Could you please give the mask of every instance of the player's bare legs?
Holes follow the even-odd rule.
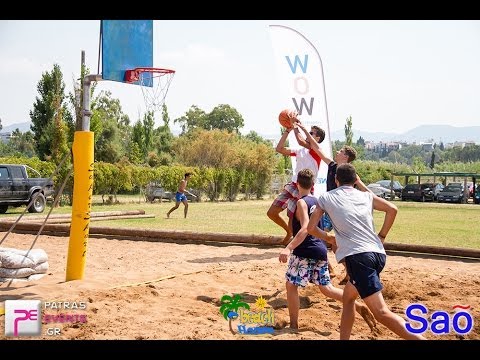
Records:
[[[282,242],[282,244],[288,244],[292,236],[292,233],[291,228],[287,223],[280,215],[280,214],[283,210],[282,208],[274,205],[271,205],[267,212],[267,216],[278,225],[282,227],[286,232],[286,236]]]
[[[372,331],[376,328],[376,324],[374,316],[366,305],[354,300],[355,310],[360,314]],[[334,287],[331,283],[327,285],[319,285],[319,288],[322,293],[323,294],[328,297],[336,300],[342,303],[344,290]]]
[[[294,285],[288,281],[286,281],[287,297],[287,301],[290,320],[290,328],[294,329],[298,329],[298,320],[300,303],[298,293],[298,286]]]
[[[413,334],[408,331],[405,326],[405,321],[403,318],[389,310],[385,302],[381,291],[379,291],[363,299],[367,305],[374,315],[377,320],[403,339],[412,340],[425,340],[425,338],[418,334]],[[350,282],[347,284],[351,284]]]
[[[333,267],[330,262],[329,260],[328,264],[328,268],[330,276],[330,278],[332,278],[336,277],[336,274]]]
[[[355,287],[351,282],[347,282],[343,294],[343,307],[341,316],[340,329],[340,340],[349,340],[355,317],[354,312],[355,304],[355,300],[359,295]]]
[[[177,209],[178,209],[178,208],[180,204],[180,202],[176,202],[174,207],[171,208],[167,213],[167,218],[169,218],[169,216],[171,213],[172,212]]]
[[[188,217],[187,216],[188,210],[188,202],[187,200],[183,200],[182,202],[184,205],[184,218]]]

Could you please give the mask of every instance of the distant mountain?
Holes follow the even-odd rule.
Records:
[[[457,141],[472,141],[480,145],[480,126],[458,127],[447,125],[421,125],[401,134],[396,133],[378,132],[371,132],[353,129],[354,136],[353,138],[355,143],[361,135],[367,141],[379,142],[380,141],[403,141],[409,143],[431,142],[432,141],[438,143],[442,142],[445,144]],[[0,132],[2,133],[11,132],[18,128],[22,133],[30,130],[31,121],[4,126]],[[331,132],[332,141],[339,140],[343,141],[345,138],[344,129]],[[279,134],[259,134],[264,138],[279,139]]]
[[[353,138],[356,142],[360,136],[367,141],[379,142],[380,141],[403,141],[409,143],[417,142],[418,143],[422,142],[451,143],[458,141],[472,141],[476,143],[480,143],[480,126],[458,127],[447,125],[422,125],[403,133],[370,132],[353,129]],[[332,140],[344,140],[345,138],[344,129],[333,131],[331,134]]]
[[[30,131],[30,125],[33,123],[29,122],[21,122],[23,123],[19,123],[3,126],[2,129],[0,131],[2,133],[6,133],[15,131],[17,128],[23,133],[29,131]]]

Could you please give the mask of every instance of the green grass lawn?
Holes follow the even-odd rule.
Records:
[[[453,247],[480,249],[480,205],[465,204],[426,203],[406,202],[395,202],[399,209],[396,220],[386,241],[398,243]],[[377,229],[381,226],[383,218],[383,213],[375,212],[374,215],[375,224]]]
[[[175,202],[164,202],[146,203],[138,196],[123,196],[118,198],[121,204],[113,205],[101,205],[101,200],[96,197],[91,211],[145,210],[146,214],[155,215],[155,218],[143,219],[129,219],[105,221],[92,221],[91,226],[125,227],[143,229],[161,229],[184,230],[202,232],[216,232],[267,235],[283,235],[283,230],[267,218],[266,213],[272,200],[226,202],[213,203],[209,202],[190,203],[187,220],[183,215],[183,204],[171,214],[170,219],[165,218],[167,211],[173,206]],[[480,205],[466,204],[448,204],[405,202],[394,201],[400,211],[386,241],[397,243],[480,249]],[[9,209],[7,214],[1,214],[0,218],[10,215],[17,216],[23,211],[24,207]],[[374,218],[376,229],[380,228],[383,217],[383,213],[375,211]],[[64,206],[54,209],[52,214],[71,213],[71,207]],[[48,213],[48,207],[43,215]]]

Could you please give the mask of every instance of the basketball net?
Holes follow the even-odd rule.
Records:
[[[167,93],[175,72],[174,70],[155,68],[138,68],[128,72],[127,76],[130,82],[138,82],[141,88],[145,103],[146,112],[161,112],[163,107]]]

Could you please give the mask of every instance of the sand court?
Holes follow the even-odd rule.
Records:
[[[35,247],[45,250],[48,255],[49,271],[42,279],[28,282],[0,283],[0,308],[5,300],[36,299],[52,303],[56,302],[85,303],[85,309],[59,308],[41,309],[49,318],[43,323],[41,335],[30,339],[249,339],[256,336],[268,339],[294,339],[335,340],[339,338],[341,303],[325,298],[313,284],[299,291],[301,303],[298,332],[289,328],[284,275],[286,266],[278,261],[280,247],[213,243],[150,242],[101,238],[89,238],[85,279],[65,282],[66,258],[69,238],[41,235]],[[467,335],[457,335],[451,326],[449,334],[439,336],[427,331],[424,335],[430,339],[480,339],[480,261],[453,260],[437,257],[391,255],[382,274],[385,300],[390,309],[404,317],[406,307],[413,303],[422,303],[431,312],[445,310],[453,319],[455,305],[470,306],[469,311],[474,320],[473,330]],[[229,330],[229,323],[220,312],[222,296],[237,294],[254,309],[257,299],[261,297],[266,301],[266,308],[272,309],[275,320],[273,334],[257,335],[233,333]],[[364,320],[357,314],[351,338],[359,340],[378,339],[400,339],[380,323],[372,331]],[[25,234],[10,234],[2,246],[28,250],[34,236]],[[338,275],[332,280],[336,286],[341,279],[343,267],[335,262],[333,254],[328,253]],[[4,315],[0,315],[0,339],[4,339]],[[47,334],[48,327],[60,328],[58,334]],[[234,331],[239,323],[233,323]]]

